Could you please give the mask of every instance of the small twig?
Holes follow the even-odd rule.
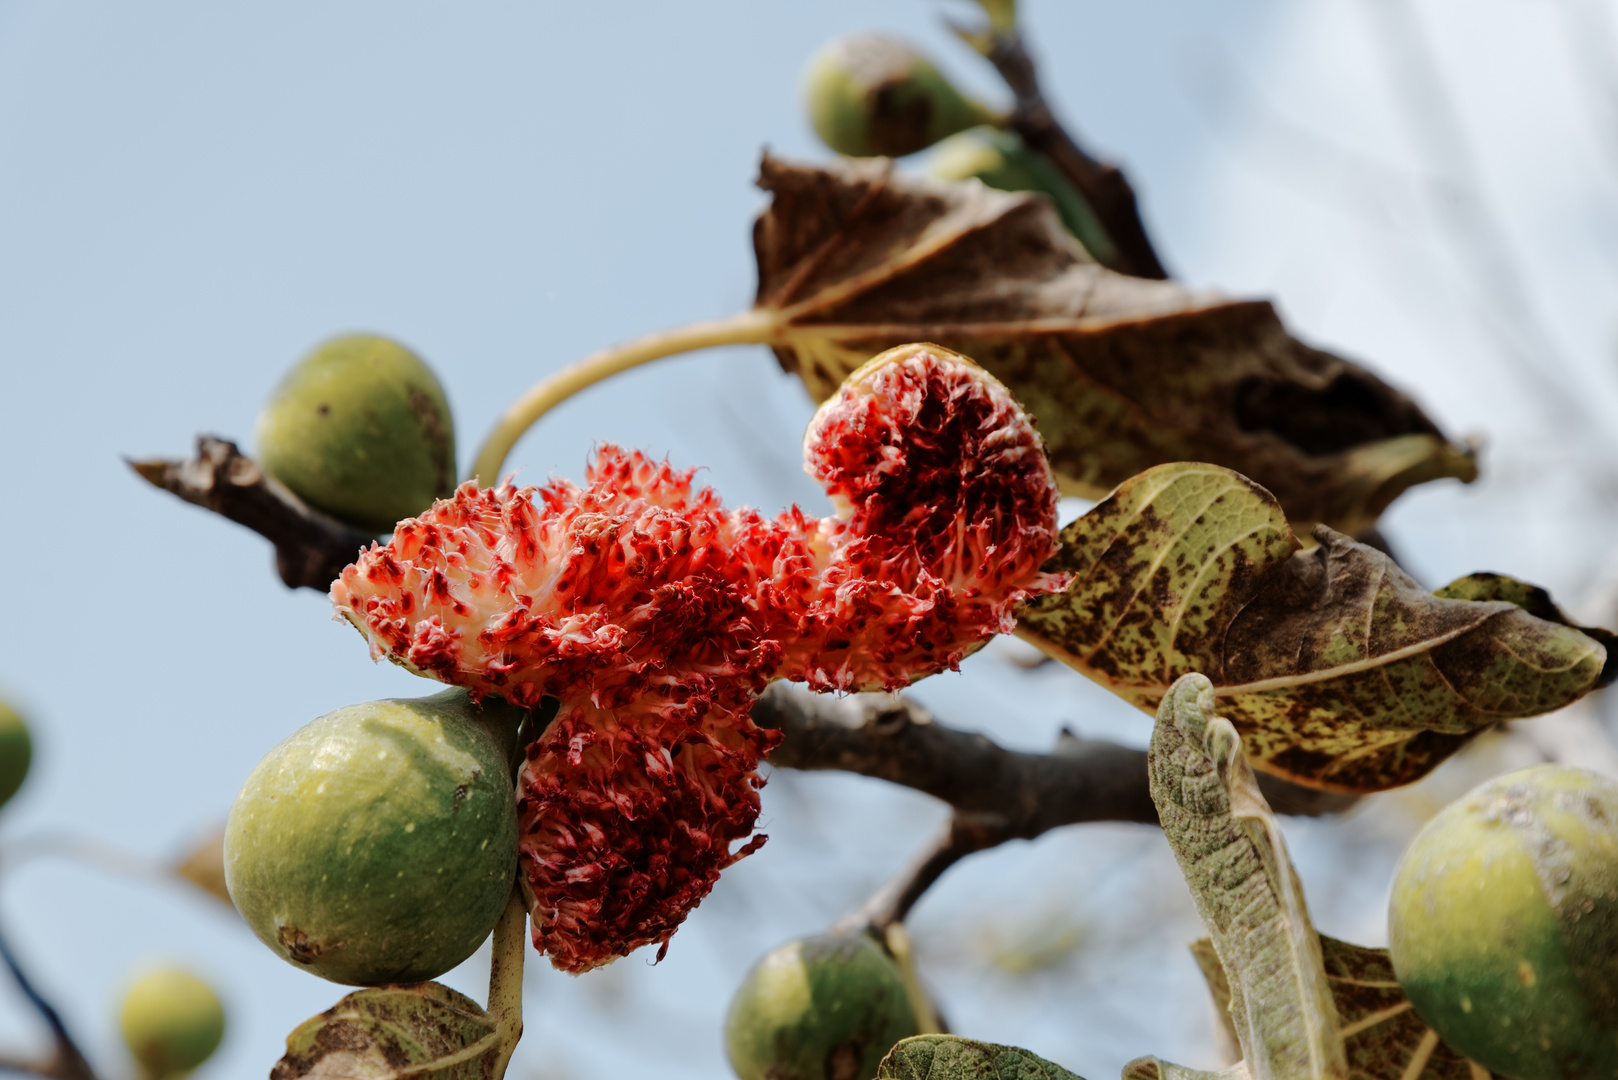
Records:
[[[519,888],[514,886],[506,906],[493,931],[490,968],[490,985],[487,1011],[500,1033],[500,1052],[494,1060],[490,1075],[495,1078],[503,1077],[513,1052],[523,1033],[522,999],[524,958],[528,945],[526,930],[528,911]]]
[[[198,436],[196,457],[189,460],[130,460],[129,465],[147,481],[195,505],[208,509],[259,533],[275,544],[277,571],[288,588],[307,587],[324,592],[361,550],[375,538],[370,534],[350,528],[307,507],[287,489],[266,475],[256,462],[241,453],[234,443],[212,436]]]
[[[26,1071],[55,1080],[97,1080],[96,1075],[67,1030],[58,1012],[38,991],[22,970],[4,935],[0,933],[0,958],[25,996],[44,1019],[54,1038],[55,1048],[50,1058],[36,1064],[26,1063],[20,1060],[6,1060],[2,1066],[18,1071]]]
[[[954,864],[969,855],[998,845],[1008,839],[1004,820],[995,817],[955,814],[935,838],[917,853],[903,869],[880,888],[861,906],[836,924],[836,930],[852,930],[867,926],[880,930],[903,921],[923,894]]]
[[[1014,94],[1015,103],[1008,124],[1031,147],[1050,159],[1086,200],[1114,244],[1115,252],[1110,268],[1139,278],[1165,279],[1169,276],[1154,250],[1141,219],[1135,192],[1120,168],[1109,162],[1099,160],[1085,151],[1056,118],[1042,90],[1033,60],[1019,32],[995,28],[979,33],[957,28],[957,32],[977,47],[995,67]]]

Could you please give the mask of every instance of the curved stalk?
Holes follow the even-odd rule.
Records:
[[[506,906],[493,931],[490,968],[490,987],[486,1011],[496,1024],[501,1047],[489,1075],[495,1078],[504,1077],[508,1064],[523,1031],[522,1005],[524,956],[526,947],[527,908],[519,888],[514,885]]]
[[[469,477],[491,485],[497,483],[501,467],[514,444],[540,417],[569,397],[611,376],[663,357],[710,347],[739,344],[761,344],[769,341],[783,320],[779,312],[763,309],[752,309],[726,318],[695,323],[647,335],[598,352],[540,381],[507,409],[478,451]]]

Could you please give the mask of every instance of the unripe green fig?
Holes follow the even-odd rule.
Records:
[[[489,935],[514,884],[516,865],[516,809],[509,758],[521,712],[491,697],[480,707],[455,688],[429,698],[380,700],[339,709],[307,725],[272,750],[249,775],[228,818],[224,847],[226,885],[234,903],[262,942],[291,963],[336,982],[368,986],[434,978],[465,960]]]
[[[266,472],[314,508],[348,524],[378,533],[390,531],[398,520],[418,514],[454,489],[455,451],[453,424],[445,393],[427,364],[404,346],[374,335],[350,335],[329,340],[299,362],[282,380],[259,415],[256,432],[257,459]]]
[[[206,982],[184,970],[164,967],[147,970],[127,990],[118,1016],[122,1037],[146,1080],[162,1080],[185,1076],[208,1059],[221,1044],[225,1027],[225,1013],[219,998]]]
[[[766,955],[751,970],[730,1004],[724,1027],[729,1062],[740,1080],[871,1080],[881,1060],[898,1040],[918,1033],[915,1010],[902,975],[893,961],[865,934],[831,934],[789,942]]]
[[[19,791],[27,776],[32,760],[32,743],[29,729],[20,715],[4,702],[0,702],[0,806],[6,804]]]
[[[979,125],[940,142],[927,164],[929,174],[945,180],[979,179],[987,186],[1004,191],[1041,193],[1052,200],[1064,226],[1099,263],[1108,264],[1116,259],[1116,247],[1086,200],[1048,157],[1029,147],[1015,131]]]
[[[820,49],[809,62],[805,78],[805,95],[813,127],[827,146],[840,154],[857,157],[882,156],[898,157],[914,153],[968,127],[992,121],[992,111],[960,94],[928,60],[902,41],[862,33],[836,39]]]
[[[1443,810],[1421,830],[1402,857],[1394,880],[1389,917],[1390,951],[1397,978],[1419,1015],[1453,1048],[1498,1075],[1518,1080],[1591,1080],[1618,1077],[1618,783],[1585,771],[1560,765],[1540,765],[1490,780]]]

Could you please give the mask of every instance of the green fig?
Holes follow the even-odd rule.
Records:
[[[256,432],[257,459],[266,472],[311,506],[347,524],[378,533],[390,531],[398,520],[416,515],[454,490],[455,450],[453,423],[444,391],[428,366],[410,350],[388,339],[368,334],[333,338],[300,361],[282,380],[258,417]]]
[[[0,806],[6,805],[19,791],[27,776],[32,761],[32,743],[29,729],[20,715],[5,703],[0,702]]]
[[[998,190],[1044,194],[1052,200],[1063,224],[1095,260],[1105,265],[1116,261],[1116,248],[1089,204],[1049,158],[1028,146],[1015,131],[981,125],[952,136],[939,144],[928,162],[928,173],[943,180],[977,179]]]
[[[898,966],[865,934],[832,934],[793,941],[770,952],[755,965],[732,1000],[725,1023],[726,1048],[731,1066],[741,1080],[872,1080],[880,1062],[897,1041],[918,1033],[915,1009]]]
[[[229,815],[224,842],[225,878],[230,897],[259,938],[287,961],[333,981],[358,985],[421,981],[439,976],[465,960],[491,932],[515,881],[517,827],[510,754],[522,712],[492,697],[475,706],[463,690],[453,689],[430,698],[374,701],[337,710],[304,727],[272,750],[249,775]]]
[[[930,62],[905,43],[882,36],[863,34],[835,39],[812,56],[805,75],[805,94],[812,124],[824,143],[839,154],[858,157],[879,156],[898,157],[914,153],[966,128],[995,120],[993,112],[960,94]]]
[[[1417,1012],[1447,1044],[1492,1072],[1516,1080],[1593,1080],[1618,1076],[1618,783],[1583,770],[1543,764],[1487,781],[1439,813],[1413,840],[1396,870],[1389,915],[1390,951],[1397,978]]]
[[[119,1017],[123,1039],[146,1080],[167,1080],[185,1076],[206,1061],[221,1044],[225,1027],[225,1012],[217,995],[207,983],[186,971],[164,967],[147,971],[130,986],[123,999]]]

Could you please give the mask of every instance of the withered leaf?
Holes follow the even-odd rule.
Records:
[[[1448,476],[1470,481],[1477,473],[1472,451],[1449,442],[1415,403],[1361,367],[1293,339],[1268,302],[1235,301],[1168,282],[1122,276],[1092,263],[1043,198],[991,190],[975,182],[949,182],[902,176],[885,160],[843,161],[815,168],[764,157],[759,183],[773,198],[753,230],[759,280],[756,304],[783,320],[771,342],[783,367],[798,374],[816,400],[830,396],[849,372],[880,350],[912,341],[932,341],[967,354],[1000,378],[1039,420],[1053,465],[1066,492],[1095,499],[1130,476],[1165,461],[1212,460],[1253,477],[1275,493],[1294,521],[1327,523],[1351,533],[1367,527],[1396,496],[1416,483]]]
[[[1211,678],[1223,713],[1237,726],[1253,766],[1305,785],[1350,792],[1380,790],[1417,780],[1487,724],[1552,712],[1593,689],[1608,659],[1602,645],[1576,628],[1538,617],[1509,600],[1455,600],[1427,593],[1382,553],[1322,526],[1314,531],[1320,546],[1302,551],[1280,507],[1266,490],[1235,472],[1213,465],[1180,463],[1153,468],[1129,480],[1063,531],[1063,549],[1046,567],[1075,575],[1067,591],[1031,602],[1022,612],[1018,634],[1145,710],[1155,710],[1174,679],[1195,670]]]
[[[393,1080],[408,1077],[412,1080],[492,1080],[501,1048],[500,1035],[493,1020],[474,1001],[436,982],[367,988],[343,997],[333,1008],[303,1023],[287,1037],[287,1053],[270,1072],[271,1080]]]
[[[1435,591],[1434,595],[1442,598],[1475,601],[1503,601],[1515,604],[1537,618],[1572,627],[1601,644],[1607,651],[1607,661],[1596,684],[1598,688],[1610,685],[1618,676],[1618,634],[1603,628],[1581,625],[1572,621],[1554,602],[1546,589],[1504,575],[1487,572],[1479,572],[1462,577]]]
[[[1322,934],[1319,938],[1327,980],[1337,1010],[1340,1035],[1344,1041],[1350,1080],[1489,1080],[1494,1074],[1450,1048],[1415,1012],[1398,983],[1387,950],[1353,945]],[[1228,1003],[1228,984],[1209,941],[1204,939],[1191,946],[1218,1005],[1223,996]],[[1212,958],[1212,968],[1204,959],[1205,953]]]
[[[982,1042],[946,1035],[922,1035],[905,1039],[895,1045],[879,1066],[877,1080],[1083,1080],[1076,1074],[1020,1048]]]

